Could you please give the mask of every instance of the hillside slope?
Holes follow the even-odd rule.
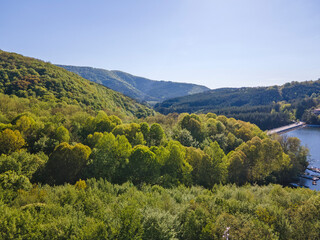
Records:
[[[181,113],[186,112],[192,113],[195,112],[213,112],[225,115],[229,117],[234,117],[245,121],[249,121],[256,124],[263,129],[268,129],[286,124],[295,119],[301,119],[306,109],[314,107],[319,103],[320,89],[320,80],[315,81],[293,82],[285,84],[281,86],[261,87],[225,88],[217,89],[198,94],[170,99],[156,105],[154,109],[164,114],[175,112]]]
[[[121,94],[96,83],[94,83],[64,69],[43,61],[27,57],[14,53],[10,53],[0,50],[0,92],[9,95],[15,95],[19,97],[30,98],[35,98],[46,101],[63,101],[70,104],[80,105],[85,108],[90,108],[94,110],[106,109],[110,111],[123,113],[127,115],[149,115],[153,111],[138,103],[134,100]]]
[[[111,71],[107,70],[88,67],[83,67],[60,65],[56,65],[64,68],[69,71],[76,73],[83,77],[87,79],[104,85],[114,90],[136,99],[140,101],[155,102],[159,102],[171,98],[192,94],[203,92],[209,90],[209,88],[200,85],[184,83],[180,83],[167,81],[158,81],[152,80],[145,78],[136,76],[120,71]]]

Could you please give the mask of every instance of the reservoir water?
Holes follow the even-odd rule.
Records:
[[[308,158],[309,162],[309,166],[313,166],[318,167],[320,168],[320,127],[314,127],[306,126],[308,127],[301,128],[285,133],[285,135],[292,137],[296,137],[300,139],[301,140],[301,144],[309,148],[310,153],[309,151],[310,156]],[[311,189],[320,191],[320,179],[318,182],[317,180],[317,185],[312,185],[312,180],[301,178],[300,183],[307,186]],[[320,175],[320,174],[315,173],[308,170],[306,170],[307,173]]]

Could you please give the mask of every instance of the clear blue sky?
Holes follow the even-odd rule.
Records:
[[[19,0],[1,0],[0,29],[0,49],[42,59],[51,63],[95,67],[113,70],[120,70],[153,79],[195,83],[205,85],[211,88],[249,86],[263,86],[281,84],[290,81],[315,80],[320,78],[320,0],[141,0],[90,0]]]

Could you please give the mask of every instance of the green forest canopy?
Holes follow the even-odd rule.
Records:
[[[154,109],[164,114],[175,112],[181,113],[185,112],[192,113],[204,113],[211,112],[251,122],[257,125],[264,130],[279,127],[290,123],[295,120],[303,120],[315,124],[320,123],[320,119],[313,119],[318,117],[312,115],[312,111],[309,110],[316,107],[320,104],[320,80],[315,81],[295,82],[287,83],[281,86],[261,87],[225,88],[217,89],[197,94],[170,99],[156,105]]]
[[[65,70],[50,63],[27,57],[14,53],[10,53],[0,50],[0,93],[31,99],[40,99],[41,101],[62,102],[93,110],[102,110],[107,109],[111,112],[116,112],[119,114],[145,116],[152,114],[153,111],[131,99],[119,93],[98,84],[89,81],[75,74]]]
[[[91,105],[90,93],[84,95],[85,100],[81,100],[83,93],[77,82],[70,78],[71,91],[79,98],[76,104],[74,96],[64,98],[50,87],[44,88],[46,81],[29,83],[27,89],[14,88],[13,81],[18,87],[21,80],[8,77],[5,82],[7,86],[0,95],[0,238],[7,239],[141,239],[220,239],[227,226],[231,227],[230,234],[236,239],[255,239],[265,235],[269,239],[301,239],[302,235],[311,238],[319,235],[318,226],[314,227],[316,210],[310,215],[310,209],[318,209],[319,194],[305,189],[290,189],[277,185],[261,186],[271,183],[284,185],[306,169],[308,150],[301,146],[298,138],[269,137],[254,124],[211,113],[203,114],[170,114],[166,116],[157,113],[152,115],[150,110],[140,105],[128,105],[145,111],[141,118],[125,115],[130,110],[123,108],[122,114],[114,115],[102,99],[100,105]],[[37,94],[37,85],[49,92],[50,98]],[[73,75],[79,82],[80,87],[84,82],[100,90],[99,85],[89,83]],[[13,54],[13,58],[21,58],[14,66],[19,66],[19,61],[28,62],[22,56]],[[39,62],[31,59],[32,65]],[[107,91],[101,85],[101,92]],[[46,66],[52,64],[40,62]],[[26,66],[23,71],[30,71]]]

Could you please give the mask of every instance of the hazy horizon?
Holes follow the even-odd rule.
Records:
[[[99,69],[110,71],[119,71],[127,73],[137,77],[146,78],[150,80],[157,81],[167,81],[174,82],[176,81],[172,81],[163,79],[157,79],[147,78],[147,77],[134,74],[117,69],[108,69],[100,68],[92,66],[88,66],[82,65],[84,66],[78,66],[66,64],[52,63],[52,64],[60,66],[59,65],[69,66],[80,67],[88,68]],[[201,84],[197,84],[197,85],[201,85],[210,88],[210,90],[213,90],[223,88],[233,88],[252,87],[269,87],[277,85],[279,86],[284,84],[292,82],[293,81],[288,81],[280,84],[266,85],[247,86],[237,86],[223,87],[211,88],[205,85]],[[319,80],[320,78],[316,78],[318,79],[302,80],[301,81],[297,80],[296,82],[315,81]],[[196,83],[188,82],[184,82],[182,81],[180,83],[194,84]]]
[[[0,27],[2,34],[0,41],[0,49],[63,65],[86,66],[111,70],[117,70],[154,80],[192,83],[206,86],[212,89],[224,87],[247,87],[281,85],[287,82],[296,81],[317,80],[320,76],[319,64],[320,48],[319,44],[320,36],[320,2],[315,0],[305,1],[292,0],[248,1],[211,1],[207,0],[151,1],[144,0],[130,1],[66,1],[45,2],[39,0],[25,1],[20,0],[2,3],[3,12],[0,17]]]

